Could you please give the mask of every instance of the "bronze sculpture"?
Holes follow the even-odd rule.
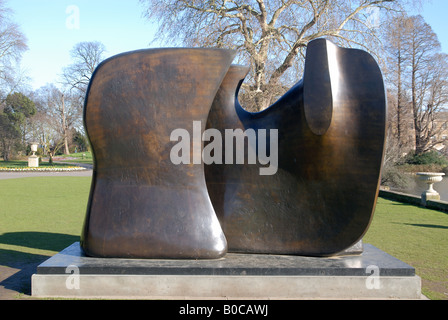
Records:
[[[234,53],[228,50],[208,49],[151,49],[128,53],[107,60],[98,67],[89,86],[84,112],[84,121],[95,158],[95,167],[87,213],[81,240],[82,247],[88,255],[104,257],[211,259],[223,257],[228,252],[287,254],[327,256],[339,253],[357,242],[367,230],[373,214],[378,192],[385,137],[386,107],[384,87],[380,70],[371,56],[361,50],[338,48],[327,40],[319,39],[309,43],[303,79],[272,106],[260,113],[249,113],[240,106],[237,99],[239,87],[248,71],[246,67],[231,65]],[[266,152],[278,152],[278,162],[268,175],[260,175],[264,162],[245,164],[226,163],[226,149],[219,164],[193,161],[204,155],[199,153],[208,145],[201,141],[191,148],[187,156],[192,162],[173,162],[170,156],[176,142],[169,138],[174,130],[190,128],[200,124],[200,133],[212,128],[222,132],[228,129],[265,130],[267,142],[276,132],[278,145]],[[246,160],[251,146],[246,138],[244,148]],[[258,136],[256,142],[258,151],[262,139]]]
[[[208,118],[207,126],[221,130],[225,128],[256,128],[278,128],[278,169],[275,175],[259,175],[259,165],[209,165],[205,167],[209,194],[228,241],[229,251],[236,252],[328,256],[338,254],[358,242],[367,230],[373,214],[378,193],[380,174],[383,156],[386,122],[386,103],[382,75],[374,59],[364,51],[340,48],[328,41],[321,39],[309,42],[303,79],[267,110],[254,114],[246,111],[239,105],[235,91],[247,72],[247,68],[234,66],[227,75],[216,97]],[[246,142],[245,153],[249,149]]]
[[[97,69],[91,80],[84,110],[84,121],[95,159],[95,165],[89,202],[81,241],[84,250],[88,255],[104,257],[155,258],[218,258],[227,252],[226,241],[208,196],[204,178],[203,165],[174,165],[169,158],[171,145],[170,135],[173,130],[191,125],[192,120],[202,120],[204,127],[211,103],[234,57],[234,53],[227,50],[199,49],[150,49],[120,55],[103,62]]]

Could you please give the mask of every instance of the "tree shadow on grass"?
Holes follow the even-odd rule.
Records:
[[[431,224],[415,224],[409,223],[393,222],[393,224],[407,225],[409,226],[422,227],[427,228],[444,229],[448,229],[448,226],[439,225]]]
[[[419,227],[431,228],[444,229],[448,229],[448,226],[437,225],[429,224],[413,224],[407,223],[403,223],[401,224],[407,225]]]
[[[52,251],[59,252],[79,240],[79,236],[75,236],[66,234],[38,232],[13,232],[0,235],[0,244],[12,245],[21,247],[30,248],[30,250],[22,250],[0,249],[0,285],[7,289],[15,291],[27,295],[31,295],[31,276],[36,272],[37,266],[49,258],[52,255],[41,254],[38,250]],[[35,251],[35,253],[31,253],[27,251]]]

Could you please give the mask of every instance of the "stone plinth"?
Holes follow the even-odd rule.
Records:
[[[39,157],[34,155],[33,155],[28,158],[28,167],[35,168],[39,167]]]
[[[32,278],[32,295],[38,297],[116,298],[169,299],[220,299],[244,298],[252,299],[421,299],[421,280],[415,273],[414,268],[368,244],[364,244],[364,252],[360,255],[339,256],[334,258],[322,258],[278,255],[255,255],[230,253],[218,260],[155,260],[133,259],[110,259],[86,257],[80,248],[79,243],[74,244],[41,264]]]

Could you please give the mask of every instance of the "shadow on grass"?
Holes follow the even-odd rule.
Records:
[[[401,224],[407,225],[419,227],[431,228],[444,229],[448,229],[448,226],[437,225],[429,224],[413,224],[407,223],[403,223]]]
[[[0,235],[0,244],[4,244],[13,245],[37,249],[43,250],[60,251],[74,242],[79,241],[79,236],[70,235],[66,234],[43,232],[12,232]]]
[[[0,249],[0,285],[7,289],[28,295],[31,295],[31,277],[36,271],[37,266],[49,258],[50,255],[41,254],[38,250],[43,250],[59,252],[75,242],[79,240],[79,236],[55,233],[35,232],[13,232],[0,235],[0,245],[3,244],[30,248],[30,250],[22,250]]]
[[[420,205],[421,204],[409,203],[401,202],[397,202],[395,203],[391,203],[387,205],[396,206],[412,206],[419,207],[423,209],[424,209],[426,208]]]
[[[36,254],[22,253],[24,260],[20,261],[17,259],[21,256],[17,251],[0,249],[0,286],[2,286],[6,289],[11,290],[17,293],[16,295],[22,294],[31,295],[31,277],[36,272],[37,266],[49,258],[49,256]],[[0,298],[4,298],[0,292]],[[8,259],[8,257],[12,257],[12,259]],[[7,298],[14,298],[11,296]]]

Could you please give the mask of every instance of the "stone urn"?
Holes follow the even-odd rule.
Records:
[[[421,181],[424,181],[427,185],[428,183],[428,189],[422,193],[421,200],[422,198],[422,205],[426,205],[427,200],[440,200],[440,196],[438,192],[433,188],[434,183],[441,182],[445,174],[443,173],[420,172],[419,172],[417,175]]]
[[[32,154],[28,159],[28,167],[35,168],[39,167],[39,158],[35,153],[37,152],[38,148],[38,142],[32,142],[31,144],[31,148]]]

